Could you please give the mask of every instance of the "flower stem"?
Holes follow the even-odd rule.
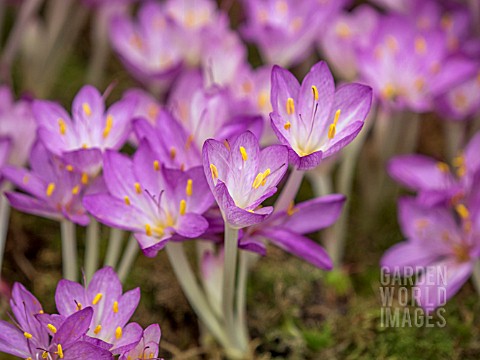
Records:
[[[92,52],[89,63],[87,73],[87,82],[97,86],[102,84],[105,65],[107,60],[109,51],[108,36],[108,22],[111,11],[110,6],[106,5],[101,7],[95,12],[93,20],[93,27],[91,30]]]
[[[249,262],[251,254],[246,251],[240,251],[239,269],[238,280],[238,284],[236,296],[236,302],[237,330],[239,342],[242,348],[246,349],[248,346],[249,339],[247,321],[246,308],[247,285]]]
[[[290,174],[287,182],[275,204],[275,211],[282,211],[287,209],[292,201],[294,201],[295,198],[302,182],[303,178],[305,172],[301,170],[293,169]]]
[[[77,244],[76,239],[75,224],[68,220],[65,219],[61,221],[62,254],[63,275],[65,279],[73,281],[77,281],[78,274],[77,255]]]
[[[4,253],[7,237],[9,225],[10,211],[10,206],[8,201],[2,192],[0,196],[0,280],[1,278],[1,272],[3,264]]]
[[[100,231],[99,223],[95,219],[91,218],[90,223],[87,228],[86,239],[86,247],[84,263],[85,263],[85,272],[87,284],[89,282],[95,272],[98,268],[99,250],[99,229]]]
[[[464,122],[448,121],[444,121],[444,133],[445,139],[447,146],[447,160],[451,163],[455,157],[459,155],[459,152],[463,145],[465,140],[465,126]]]
[[[123,241],[124,231],[116,228],[110,228],[110,234],[107,252],[104,265],[106,266],[110,266],[114,268],[116,267],[120,254],[122,247]]]
[[[480,261],[477,260],[473,268],[472,281],[474,285],[474,287],[478,295],[480,296]]]
[[[123,256],[121,260],[119,265],[117,275],[118,273],[119,278],[123,283],[132,266],[137,256],[139,249],[138,243],[133,234],[129,238],[126,249],[124,251]]]
[[[207,300],[196,279],[187,258],[182,244],[180,243],[170,242],[166,247],[167,254],[177,279],[179,282],[182,289],[190,304],[203,323],[222,346],[226,348],[230,348],[230,343],[225,335],[224,331],[215,316],[208,304]]]

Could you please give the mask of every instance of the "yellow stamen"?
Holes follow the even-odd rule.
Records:
[[[319,96],[318,89],[315,85],[312,85],[312,90],[315,101],[318,101],[319,100]]]
[[[158,171],[160,169],[160,165],[158,160],[155,160],[153,164],[153,167],[155,171]]]
[[[48,352],[47,351],[43,351],[41,356],[42,356],[43,359],[46,359],[48,356]]]
[[[248,157],[247,153],[244,147],[242,146],[240,146],[239,150],[241,154],[243,161],[247,161]]]
[[[229,142],[226,138],[223,143],[227,150],[230,151],[231,151],[231,147]]]
[[[334,138],[336,134],[336,126],[338,122],[341,111],[342,110],[338,109],[335,114],[333,123],[329,125],[328,137],[330,140]]]
[[[66,168],[67,171],[72,172],[74,171],[74,167],[71,165],[67,165]]]
[[[90,116],[92,112],[89,104],[87,103],[83,103],[82,106],[82,108],[84,112],[87,116]]]
[[[185,146],[185,149],[188,150],[190,149],[192,144],[194,140],[194,136],[191,134],[190,134],[187,139]]]
[[[34,336],[33,335],[27,332],[23,332],[25,333],[23,334],[25,338],[30,339]]]
[[[137,181],[134,185],[136,193],[139,194],[141,194],[142,191],[141,186]]]
[[[288,115],[292,115],[294,113],[295,109],[294,102],[293,98],[288,98],[287,101],[286,106],[286,110]]]
[[[390,83],[386,84],[382,91],[382,96],[386,99],[393,99],[396,93],[395,89],[392,84],[388,84]]]
[[[185,200],[183,198],[180,202],[180,206],[179,211],[180,215],[185,215],[186,211],[186,207],[187,205]]]
[[[192,179],[188,179],[187,181],[186,190],[186,194],[187,196],[191,196],[192,194],[193,189],[192,191],[193,182]]]
[[[337,125],[341,111],[342,110],[338,109],[335,114],[334,117],[334,122],[332,122],[336,125]]]
[[[455,209],[459,216],[463,219],[468,219],[470,215],[469,211],[464,204],[459,204],[455,206]]]
[[[99,323],[99,326],[98,324],[94,330],[94,332],[97,336],[98,335],[102,328],[102,327]]]
[[[58,119],[59,130],[61,135],[65,135],[67,129],[66,124],[64,120],[60,118],[61,119]]]
[[[445,173],[448,173],[450,170],[449,165],[444,162],[439,162],[437,163],[437,167],[441,172]]]
[[[52,195],[55,189],[55,184],[53,183],[49,183],[46,191],[46,194],[49,198]]]
[[[150,104],[147,111],[148,115],[151,119],[155,119],[157,116],[159,112],[159,109],[157,105],[152,103],[153,104]]]
[[[423,55],[426,53],[427,49],[427,45],[425,40],[426,39],[420,36],[415,39],[415,50],[418,54]]]
[[[118,313],[119,310],[118,305],[118,301],[114,301],[113,307],[113,311],[114,313]]]
[[[289,207],[287,209],[287,215],[290,216],[291,216],[297,212],[299,211],[297,210],[299,209],[295,208],[295,205],[293,201],[289,204]]]
[[[268,167],[263,173],[261,172],[259,172],[254,180],[253,185],[252,183],[252,188],[257,189],[261,186],[263,186],[266,184],[266,180],[269,175],[270,175],[271,171]]]
[[[152,236],[152,230],[150,224],[145,224],[145,231],[147,236]]]
[[[63,359],[64,357],[62,346],[63,345],[59,344],[57,346],[57,353],[59,357],[59,358]]]
[[[212,175],[212,177],[214,180],[218,178],[219,177],[218,172],[218,170],[214,164],[210,164],[210,168]]]
[[[81,179],[81,183],[85,185],[87,185],[89,181],[89,178],[87,173],[82,173]]]
[[[103,138],[107,138],[113,126],[113,117],[112,115],[108,115],[106,119],[106,122],[105,127],[103,131]]]
[[[392,35],[388,35],[386,39],[386,43],[388,47],[392,52],[396,52],[398,49],[398,43],[397,39],[393,36]]]
[[[130,204],[131,206],[131,204],[130,200],[128,196],[125,196],[124,198],[125,204],[129,206]]]
[[[76,307],[77,311],[83,310],[82,309],[82,304],[80,303],[76,303]]]
[[[97,293],[94,298],[92,302],[92,306],[93,305],[99,304],[97,303],[102,299],[103,295],[102,293]]]
[[[268,102],[268,100],[269,96],[267,92],[263,91],[258,95],[257,102],[257,104],[260,109],[264,107]]]
[[[88,145],[85,143],[82,144],[82,149],[88,149]]]
[[[291,123],[290,122],[286,122],[284,125],[284,129],[287,130],[289,130],[291,126]]]
[[[39,314],[43,314],[44,312],[45,311],[41,310],[40,309]]]
[[[116,328],[115,332],[115,336],[117,340],[121,338],[122,336],[122,329],[120,326]]]
[[[53,333],[55,334],[57,331],[56,327],[55,326],[51,324],[47,324],[47,328]]]
[[[26,174],[23,178],[23,182],[24,184],[28,184],[29,180],[29,176],[27,175]]]
[[[264,171],[263,176],[263,181],[261,183],[262,186],[265,186],[268,175],[269,176],[271,172],[272,171],[268,168]]]
[[[173,161],[175,159],[176,155],[176,151],[175,147],[172,147],[170,150],[170,157]]]
[[[415,79],[414,84],[415,88],[419,91],[421,91],[423,90],[425,85],[425,80],[421,77],[419,77]]]
[[[76,186],[72,189],[72,193],[73,195],[77,195],[79,192],[80,188],[78,185]]]

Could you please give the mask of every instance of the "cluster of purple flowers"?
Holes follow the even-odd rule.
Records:
[[[25,359],[71,359],[112,359],[116,356],[123,360],[132,359],[150,359],[157,358],[161,332],[157,324],[151,325],[144,329],[136,323],[129,321],[140,300],[140,292],[139,287],[122,294],[122,286],[113,268],[106,267],[96,272],[87,287],[68,280],[61,280],[56,288],[55,298],[58,314],[49,314],[45,313],[40,302],[22,285],[18,283],[14,284],[10,303],[14,325],[0,319],[0,351]]]

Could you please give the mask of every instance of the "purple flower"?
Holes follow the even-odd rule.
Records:
[[[478,156],[480,149],[480,133],[477,133],[470,141],[461,154],[454,159],[452,166],[429,157],[421,155],[404,155],[395,157],[388,163],[387,170],[390,176],[403,185],[410,189],[418,192],[419,201],[424,205],[452,204],[465,203],[469,203],[478,186],[480,163]]]
[[[160,328],[158,324],[152,324],[145,329],[142,336],[140,340],[135,347],[128,351],[122,354],[119,358],[119,360],[140,359],[157,359],[161,334]]]
[[[315,168],[322,160],[336,153],[352,141],[363,127],[364,121],[370,109],[372,97],[372,90],[367,86],[356,84],[350,84],[344,85],[335,90],[334,80],[325,62],[320,62],[314,65],[303,81],[301,86],[293,75],[285,69],[275,66],[272,72],[272,89],[271,98],[273,109],[271,114],[272,126],[281,142],[289,147],[289,159],[298,169],[303,170]]]
[[[223,143],[213,139],[207,140],[203,147],[203,166],[208,183],[221,210],[224,218],[232,227],[241,228],[261,222],[273,211],[272,207],[259,208],[261,203],[276,192],[276,186],[285,174],[288,162],[288,153],[286,147],[278,145],[271,146],[260,150],[257,138],[252,133],[247,131],[236,138],[231,144],[227,141]]]
[[[480,245],[479,221],[478,210],[471,214],[464,205],[457,206],[459,222],[447,208],[439,207],[424,207],[411,198],[405,198],[399,201],[399,219],[402,230],[408,241],[395,245],[386,252],[381,261],[382,266],[395,273],[406,274],[413,268],[421,267],[426,269],[419,276],[414,291],[416,301],[427,311],[432,311],[454,295],[468,279],[471,274],[473,266],[479,255]]]
[[[33,147],[30,156],[31,171],[23,168],[17,168],[9,166],[5,167],[2,172],[4,178],[28,194],[16,192],[7,192],[6,196],[12,206],[21,211],[53,219],[60,220],[65,218],[80,225],[85,225],[89,224],[89,218],[81,202],[82,196],[86,193],[102,187],[102,178],[90,180],[87,174],[78,172],[70,165],[66,164],[63,160],[49,152],[41,142],[37,141]]]
[[[319,268],[328,270],[332,269],[333,265],[331,259],[322,246],[318,244],[304,235],[318,231],[331,225],[337,220],[341,213],[342,208],[345,202],[345,196],[338,194],[330,195],[306,201],[294,206],[292,204],[287,210],[277,212],[260,225],[249,228],[240,241],[240,244],[253,243],[263,247],[262,239],[267,238],[275,245],[290,253],[299,257]]]
[[[12,144],[12,148],[7,160],[9,164],[17,166],[22,166],[26,164],[30,150],[35,139],[36,131],[36,125],[32,113],[30,102],[25,100],[14,101],[11,90],[5,86],[0,86],[0,137],[10,137]]]
[[[87,335],[113,345],[109,350],[115,354],[119,354],[132,348],[141,340],[142,330],[138,324],[134,323],[127,324],[139,303],[140,293],[139,287],[122,294],[122,286],[115,271],[110,267],[105,267],[96,272],[89,284],[85,287],[75,282],[63,279],[59,283],[56,290],[55,299],[58,312],[63,316],[69,316],[86,307],[93,309],[93,315],[89,322]]]
[[[107,149],[119,149],[126,141],[131,130],[132,115],[135,108],[135,102],[131,99],[124,99],[117,102],[105,110],[105,100],[96,88],[87,85],[83,87],[75,97],[72,106],[72,117],[59,105],[53,102],[41,100],[34,101],[33,106],[34,115],[39,127],[38,135],[48,149],[53,153],[59,156],[70,154],[69,159],[73,161],[72,166],[84,168],[91,177],[97,175],[101,168],[101,152]]]
[[[104,156],[104,178],[110,194],[97,194],[85,197],[84,204],[90,213],[101,222],[110,226],[133,232],[146,256],[154,256],[169,240],[198,237],[208,228],[208,222],[201,215],[212,205],[212,198],[201,167],[192,168],[187,171],[174,170],[165,168],[147,142],[143,141],[135,154],[133,161],[127,157],[114,151],[107,151]]]

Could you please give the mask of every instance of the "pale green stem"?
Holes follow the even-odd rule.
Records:
[[[461,149],[464,144],[465,138],[465,123],[460,121],[443,121],[444,129],[444,134],[445,140],[447,147],[447,160],[451,163],[456,156],[458,156]]]
[[[274,211],[282,211],[287,209],[291,203],[295,198],[302,182],[305,171],[293,169],[290,174],[286,184],[283,189],[276,202],[274,207]]]
[[[110,234],[107,252],[104,265],[106,266],[110,266],[114,268],[116,267],[121,251],[123,242],[124,231],[116,228],[110,228]]]
[[[194,311],[211,333],[222,346],[227,349],[231,347],[230,343],[225,334],[224,330],[216,318],[208,304],[207,300],[196,279],[186,256],[182,243],[170,242],[166,247],[167,254],[177,279],[178,280],[183,291]]]
[[[77,281],[78,277],[77,252],[77,248],[76,235],[75,224],[68,220],[65,219],[61,221],[62,254],[63,277],[68,280]]]
[[[92,41],[91,55],[87,72],[87,82],[96,86],[102,85],[104,74],[104,70],[109,53],[108,30],[108,25],[109,15],[111,14],[111,10],[108,5],[102,7],[95,12],[93,20],[93,27],[91,30],[91,43]]]
[[[473,283],[476,291],[479,296],[480,294],[480,261],[477,260],[475,264],[473,269],[472,280]]]
[[[117,273],[121,281],[123,282],[128,274],[138,254],[139,250],[139,246],[137,241],[132,233],[129,239],[125,250],[124,251],[123,256],[120,262]]]
[[[100,228],[99,224],[95,219],[91,218],[90,223],[87,228],[86,237],[86,242],[85,257],[84,261],[85,265],[85,274],[87,283],[91,280],[93,275],[98,268],[99,258],[99,232]]]
[[[238,282],[236,297],[236,312],[238,340],[240,345],[242,349],[248,348],[249,338],[247,322],[246,308],[247,286],[249,262],[250,258],[250,253],[246,251],[240,251]]]
[[[0,196],[0,280],[1,278],[1,272],[3,265],[4,252],[6,243],[9,225],[10,211],[10,206],[8,201],[2,192]]]

